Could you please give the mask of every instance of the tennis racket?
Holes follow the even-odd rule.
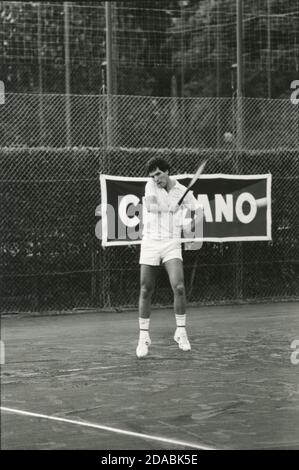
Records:
[[[203,172],[204,168],[206,164],[207,160],[205,160],[199,167],[188,185],[186,190],[178,202],[178,205],[180,205],[187,194],[192,188]]]

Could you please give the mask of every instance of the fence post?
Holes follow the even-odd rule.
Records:
[[[237,21],[236,22],[237,28],[236,32],[237,40],[237,78],[236,101],[236,145],[235,168],[236,174],[241,174],[241,168],[240,157],[242,156],[243,140],[243,52],[242,48],[243,44],[243,0],[236,0]],[[236,242],[236,271],[235,288],[236,300],[242,300],[243,296],[243,249],[242,242]]]
[[[103,127],[102,131],[103,135],[103,140],[101,168],[106,174],[110,174],[110,162],[113,145],[113,131],[112,106],[115,102],[112,102],[113,87],[112,50],[112,23],[111,2],[105,2],[106,37],[106,81],[103,73],[102,76],[106,82],[102,89],[104,93],[103,120]],[[104,307],[111,307],[111,274],[110,270],[111,266],[111,253],[105,249],[102,254],[101,285],[101,291]]]
[[[65,107],[66,115],[66,146],[71,148],[71,110],[70,95],[71,91],[70,86],[70,55],[69,32],[69,2],[64,2],[64,35],[65,57],[65,95],[66,101],[65,99],[66,109]]]
[[[92,305],[95,305],[96,301],[97,286],[96,271],[96,254],[95,243],[94,238],[91,242],[91,271],[92,269],[91,276],[91,295]]]
[[[111,96],[113,93],[113,78],[112,59],[113,61],[112,52],[112,23],[111,2],[105,2],[106,26],[106,69],[107,91],[107,146],[108,150],[113,145],[112,138],[113,130],[112,125],[113,127],[112,107]]]
[[[43,71],[42,52],[42,42],[41,23],[42,19],[41,18],[41,6],[40,1],[37,5],[37,10],[38,20],[37,31],[38,53],[38,67],[39,97],[39,118],[40,140],[40,144],[41,146],[45,145],[44,140],[44,127],[43,104],[43,79],[42,75]]]

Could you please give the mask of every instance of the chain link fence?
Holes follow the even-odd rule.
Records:
[[[272,173],[272,242],[206,243],[198,252],[183,252],[188,303],[217,303],[291,299],[299,297],[299,225],[297,216],[299,209],[299,107],[286,100],[195,98],[164,98],[128,96],[7,94],[5,105],[0,106],[1,210],[1,241],[0,254],[1,276],[1,312],[36,311],[137,306],[139,290],[139,246],[102,248],[94,233],[98,219],[94,212],[101,201],[99,173],[126,176],[144,176],[145,161],[158,153],[170,161],[173,174],[194,172],[200,160],[209,155],[205,173],[249,174]],[[161,267],[154,298],[155,305],[172,304],[172,295],[165,272]],[[230,141],[223,139],[226,132],[233,134]]]

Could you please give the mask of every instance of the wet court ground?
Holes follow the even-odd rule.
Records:
[[[148,357],[138,361],[135,355],[138,333],[137,312],[109,313],[90,313],[48,316],[10,316],[2,318],[2,339],[5,344],[5,364],[1,369],[1,449],[156,449],[187,449],[209,447],[220,449],[299,449],[299,364],[292,364],[291,357],[296,352],[291,347],[292,342],[299,339],[299,303],[281,303],[237,306],[190,308],[188,318],[188,329],[192,352],[180,351],[173,339],[175,324],[172,310],[153,310],[150,329],[152,344]],[[53,417],[59,417],[66,421],[54,421]]]

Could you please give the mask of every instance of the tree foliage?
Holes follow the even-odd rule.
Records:
[[[112,3],[113,19],[112,23],[113,41],[114,91],[119,94],[138,94],[168,96],[173,92],[173,76],[176,80],[176,94],[186,96],[231,96],[235,85],[235,70],[231,67],[236,61],[236,19],[235,0],[135,0]],[[10,92],[29,92],[64,93],[66,72],[65,55],[65,34],[64,25],[65,11],[63,2],[0,2],[0,34],[1,78],[6,83],[6,90]],[[299,65],[299,1],[281,0],[271,0],[270,17],[266,0],[251,0],[244,3],[244,21],[243,46],[245,95],[255,97],[272,97],[276,98],[289,95],[289,83],[297,78]],[[105,60],[105,18],[104,3],[90,2],[81,3],[69,3],[69,27],[71,92],[80,94],[99,93],[103,82],[103,64]],[[271,50],[267,46],[270,38]]]

